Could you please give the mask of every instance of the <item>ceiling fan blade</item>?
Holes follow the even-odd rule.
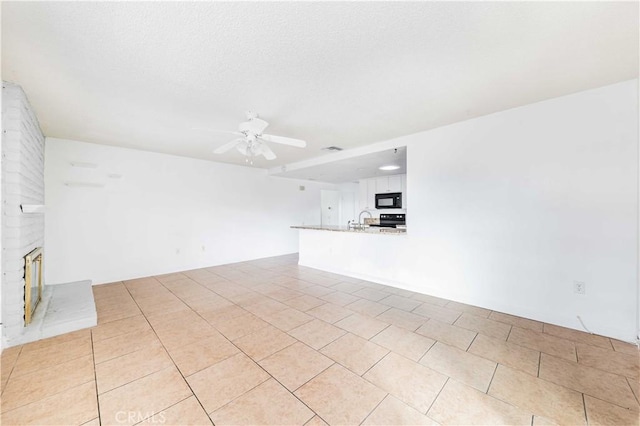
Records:
[[[216,129],[197,127],[193,127],[190,129],[195,130],[211,132],[222,133],[238,135],[243,135],[243,134],[237,131],[220,130]]]
[[[259,136],[266,141],[271,142],[283,144],[302,148],[306,147],[306,142],[302,140],[278,136],[264,134]]]
[[[221,146],[217,148],[213,151],[215,154],[221,154],[233,148],[244,141],[244,139],[240,138],[238,138]]]
[[[272,160],[276,158],[275,154],[266,143],[262,142],[259,146],[259,153],[263,155],[267,160]]]

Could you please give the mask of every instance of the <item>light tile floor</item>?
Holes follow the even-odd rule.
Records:
[[[298,266],[296,256],[292,255],[95,286],[94,291],[98,312],[98,326],[3,351],[1,424],[103,424],[218,424],[319,425],[328,424],[527,424],[639,424],[639,354],[636,347],[623,342],[421,294]]]

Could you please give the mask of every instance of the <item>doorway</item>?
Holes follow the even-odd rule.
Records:
[[[340,192],[331,190],[321,190],[321,226],[337,226],[340,222]]]

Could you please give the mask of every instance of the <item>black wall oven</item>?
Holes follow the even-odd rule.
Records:
[[[402,208],[402,193],[382,193],[380,194],[375,194],[375,209],[398,209]]]

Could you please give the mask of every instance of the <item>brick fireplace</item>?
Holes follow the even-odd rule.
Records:
[[[40,129],[38,121],[22,89],[14,84],[3,82],[2,91],[2,226],[1,230],[2,248],[2,282],[1,305],[2,329],[2,347],[11,346],[13,341],[20,338],[25,329],[25,266],[26,256],[34,250],[44,246],[44,216],[43,212],[27,213],[22,211],[21,205],[44,205],[44,145],[45,139]]]
[[[0,233],[2,244],[1,260],[2,268],[2,282],[0,302],[2,323],[2,348],[53,336],[96,325],[97,319],[90,280],[42,286],[46,281],[44,232],[45,198],[44,167],[45,139],[35,115],[23,90],[15,84],[3,82],[2,91],[2,161],[0,165],[2,178],[2,211]]]

